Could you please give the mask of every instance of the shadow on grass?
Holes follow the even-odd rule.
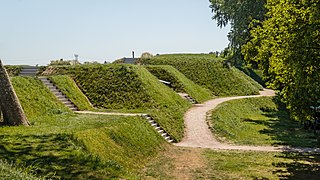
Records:
[[[244,121],[251,123],[265,126],[266,128],[258,132],[262,134],[266,134],[271,137],[271,139],[277,141],[272,145],[283,145],[293,147],[300,147],[319,148],[320,146],[316,136],[314,135],[312,131],[306,130],[301,127],[300,123],[295,121],[291,120],[287,112],[283,110],[273,112],[265,112],[264,116],[270,118],[267,121],[250,119],[245,119]],[[274,172],[281,179],[319,179],[320,175],[320,153],[311,152],[305,153],[287,152],[283,152],[275,156],[281,158],[287,159],[288,161],[272,164],[277,168],[281,169]]]
[[[10,162],[20,165],[24,167],[33,166],[35,174],[42,176],[47,176],[54,179],[101,179],[117,177],[117,174],[113,174],[112,172],[118,171],[123,168],[115,162],[111,162],[103,163],[97,158],[92,157],[88,155],[85,155],[79,146],[74,145],[72,135],[60,134],[53,134],[49,135],[0,135],[0,159],[5,159]]]
[[[272,145],[282,145],[294,147],[320,147],[320,145],[312,131],[309,131],[301,128],[300,123],[296,121],[291,120],[287,112],[283,111],[284,110],[280,110],[275,112],[267,112],[263,115],[270,119],[266,121],[264,120],[244,119],[243,121],[256,124],[267,127],[259,131],[261,134],[265,134],[271,137],[272,140],[277,141]]]
[[[307,180],[315,179],[319,179],[320,175],[320,154],[318,153],[311,154],[309,153],[301,153],[285,152],[281,154],[276,157],[288,159],[290,162],[273,163],[274,166],[283,169],[283,168],[287,170],[280,170],[273,172],[278,175],[280,179],[309,179]]]

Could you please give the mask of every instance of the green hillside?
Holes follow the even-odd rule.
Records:
[[[241,95],[245,95],[258,94],[260,89],[262,89],[262,86],[247,76],[246,74],[234,67],[230,67],[226,64],[225,64],[223,59],[218,58],[214,55],[202,54],[175,54],[171,55],[164,55],[156,56],[152,58],[148,59],[142,59],[141,62],[142,64],[151,65],[171,65],[182,73],[188,78],[198,84],[212,91],[214,95],[219,96]]]
[[[192,81],[190,80],[183,74],[171,66],[167,65],[150,65],[145,67],[155,76],[159,79],[163,80],[168,81],[171,83],[171,88],[172,88],[177,92],[187,93],[188,94],[199,102],[203,102],[212,98],[212,93],[211,91],[200,86],[196,84]]]
[[[145,164],[161,150],[165,141],[142,117],[129,117],[98,115],[78,115],[71,112],[55,98],[48,88],[44,86],[40,80],[30,77],[13,77],[12,83],[19,99],[26,114],[31,123],[30,127],[18,126],[20,127],[4,127],[0,128],[0,172],[2,172],[0,179],[114,179],[139,179],[139,173]]]
[[[71,111],[59,101],[41,81],[35,78],[31,77],[23,77],[17,76],[11,78],[12,83],[14,88],[28,119],[32,122],[34,118],[37,118],[41,116],[50,116],[55,114],[59,114],[70,113]]]
[[[55,76],[48,77],[61,91],[63,93],[77,106],[79,110],[92,110],[93,108],[91,104],[87,98],[81,91],[73,80],[73,79],[66,75],[59,75]]]
[[[132,65],[114,64],[107,65],[87,65],[68,67],[49,67],[51,74],[67,74],[72,77],[78,86],[90,101],[94,107],[102,109],[108,109],[122,111],[128,111],[143,112],[151,114],[158,123],[171,135],[174,140],[178,141],[182,139],[184,131],[183,113],[192,105],[183,99],[171,89],[159,82],[157,78],[148,71],[144,67]]]

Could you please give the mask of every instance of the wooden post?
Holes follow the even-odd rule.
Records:
[[[29,126],[30,124],[27,119],[22,108],[18,98],[14,90],[9,77],[0,59],[0,103],[1,109],[3,116],[4,124],[13,126],[22,125]]]

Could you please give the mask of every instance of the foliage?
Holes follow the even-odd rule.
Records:
[[[92,110],[93,108],[91,104],[87,98],[81,91],[77,86],[73,79],[66,75],[59,75],[57,76],[50,76],[49,78],[61,91],[64,94],[77,106],[79,110]]]
[[[217,21],[217,26],[221,28],[225,26],[230,22],[231,29],[228,35],[228,38],[230,42],[228,49],[228,52],[233,64],[238,65],[242,63],[243,59],[241,52],[241,48],[246,42],[250,40],[250,28],[251,30],[250,23],[254,20],[263,20],[265,13],[265,9],[264,5],[266,4],[267,0],[247,0],[243,1],[235,0],[210,0],[211,3],[210,7],[215,15],[211,18]]]
[[[308,132],[302,129],[301,128],[298,122],[291,120],[287,112],[279,107],[277,105],[271,97],[263,97],[259,98],[243,99],[226,102],[218,106],[218,108],[211,113],[210,123],[213,128],[213,132],[217,134],[221,137],[224,137],[229,140],[238,144],[261,145],[286,145],[298,147],[315,147],[319,145],[312,132]]]
[[[50,66],[65,65],[78,65],[81,63],[77,60],[65,60],[61,59],[59,60],[52,60],[49,65]]]
[[[147,58],[151,58],[154,56],[152,54],[148,52],[144,52],[144,54],[143,52],[140,58],[142,59]]]
[[[142,61],[143,64],[158,65],[171,65],[185,75],[189,79],[197,84],[202,86],[212,91],[214,95],[219,96],[244,95],[259,94],[259,89],[263,88],[259,84],[240,71],[236,68],[227,66],[222,59],[218,58],[214,55],[202,54],[177,54],[175,55],[164,55],[156,56],[150,59],[146,59]]]
[[[9,76],[18,76],[20,73],[23,67],[23,66],[8,65],[6,65],[5,68]]]
[[[17,76],[19,77],[13,77],[11,81],[25,113],[28,119],[32,124],[34,119],[37,117],[42,116],[67,113],[71,111],[59,101],[41,81],[35,78],[31,77],[23,77]]]
[[[267,6],[268,11],[266,15],[267,19],[259,24],[262,24],[251,31],[252,37],[251,41],[243,48],[243,52],[247,61],[254,61],[258,62],[264,73],[269,86],[279,89],[283,101],[285,102],[293,117],[302,121],[310,119],[313,113],[309,107],[316,104],[320,97],[320,65],[319,63],[320,53],[319,49],[320,45],[320,0],[304,0],[300,1],[282,0],[276,0],[274,1],[268,1]]]
[[[210,90],[203,88],[187,78],[187,77],[177,70],[171,66],[165,65],[151,65],[145,67],[155,76],[159,79],[167,81],[171,83],[170,86],[172,88],[177,92],[181,92],[186,93],[188,94],[199,102],[203,102],[212,98],[212,93]]]

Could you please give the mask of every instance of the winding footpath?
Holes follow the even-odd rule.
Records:
[[[251,98],[267,96],[275,96],[275,92],[272,90],[265,89],[262,91],[260,91],[260,95],[246,96],[229,97],[213,99],[206,102],[204,104],[196,105],[191,108],[186,112],[184,116],[186,130],[185,128],[185,134],[184,139],[180,142],[175,144],[176,146],[187,147],[191,147],[206,148],[219,150],[246,150],[257,151],[280,152],[286,151],[293,152],[320,152],[320,148],[304,148],[298,147],[276,146],[241,146],[228,144],[219,142],[214,136],[208,126],[206,120],[207,111],[208,112],[215,108],[220,104],[227,101],[238,99],[247,98]]]

